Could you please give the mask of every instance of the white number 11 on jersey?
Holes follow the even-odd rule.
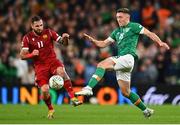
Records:
[[[38,48],[42,48],[43,46],[43,42],[41,41],[36,43],[38,44]]]

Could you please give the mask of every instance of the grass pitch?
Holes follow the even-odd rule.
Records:
[[[134,124],[132,123],[141,124],[139,123],[147,124],[151,123],[152,125],[153,123],[160,124],[158,123],[165,124],[176,124],[180,123],[180,106],[165,105],[161,106],[149,106],[155,110],[155,114],[149,119],[145,119],[141,111],[134,106],[126,105],[93,105],[85,105],[85,104],[78,107],[74,107],[70,105],[55,105],[55,118],[51,120],[46,119],[47,113],[47,108],[43,105],[12,105],[8,104],[10,105],[0,105],[0,124],[4,123],[13,124],[15,123],[20,124],[24,124],[28,123],[31,124],[35,123],[42,124],[44,123],[49,124],[55,124],[53,123],[62,124],[95,124],[93,123],[100,124]]]

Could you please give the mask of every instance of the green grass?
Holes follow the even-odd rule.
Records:
[[[150,119],[145,119],[142,114],[142,112],[135,107],[134,106],[124,105],[123,106],[117,105],[107,105],[103,106],[97,105],[87,105],[83,105],[78,107],[73,107],[70,105],[56,105],[55,108],[56,112],[55,113],[55,118],[51,120],[46,119],[47,111],[45,105],[33,105],[35,106],[29,105],[0,105],[0,123],[7,123],[11,124],[16,123],[32,123],[30,124],[37,123],[45,123],[50,124],[57,123],[72,124],[70,123],[76,124],[80,124],[80,123],[84,124],[88,123],[91,124],[96,123],[96,124],[100,123],[111,124],[111,123],[116,124],[130,123],[131,124],[135,123],[137,124],[141,123],[146,124],[150,124],[156,123],[167,124],[180,123],[180,106],[165,105],[161,106],[151,106],[151,108],[155,109],[155,113],[153,117]]]

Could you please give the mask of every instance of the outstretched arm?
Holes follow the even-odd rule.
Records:
[[[107,46],[111,44],[112,43],[109,39],[101,40],[97,40],[90,36],[85,33],[84,34],[85,38],[86,38],[92,42],[97,46],[102,48]]]
[[[144,30],[143,34],[150,38],[152,40],[156,43],[161,47],[163,47],[167,49],[167,50],[171,48],[166,44],[167,43],[162,42],[160,38],[154,33],[145,28],[144,29]]]

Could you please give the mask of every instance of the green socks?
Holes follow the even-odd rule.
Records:
[[[131,102],[143,111],[147,108],[146,107],[145,105],[140,98],[136,93],[131,92],[128,98],[132,101]]]
[[[101,80],[105,73],[105,69],[101,68],[102,67],[97,67],[96,71],[95,72],[88,83],[88,87],[89,86],[92,88]]]
[[[95,72],[89,81],[88,84],[89,87],[94,88],[95,85],[101,80],[105,73],[105,69],[101,68],[102,67],[97,67],[96,71]],[[146,109],[146,105],[143,103],[139,96],[135,93],[131,92],[128,98],[130,99],[130,101],[140,109],[143,111]]]

